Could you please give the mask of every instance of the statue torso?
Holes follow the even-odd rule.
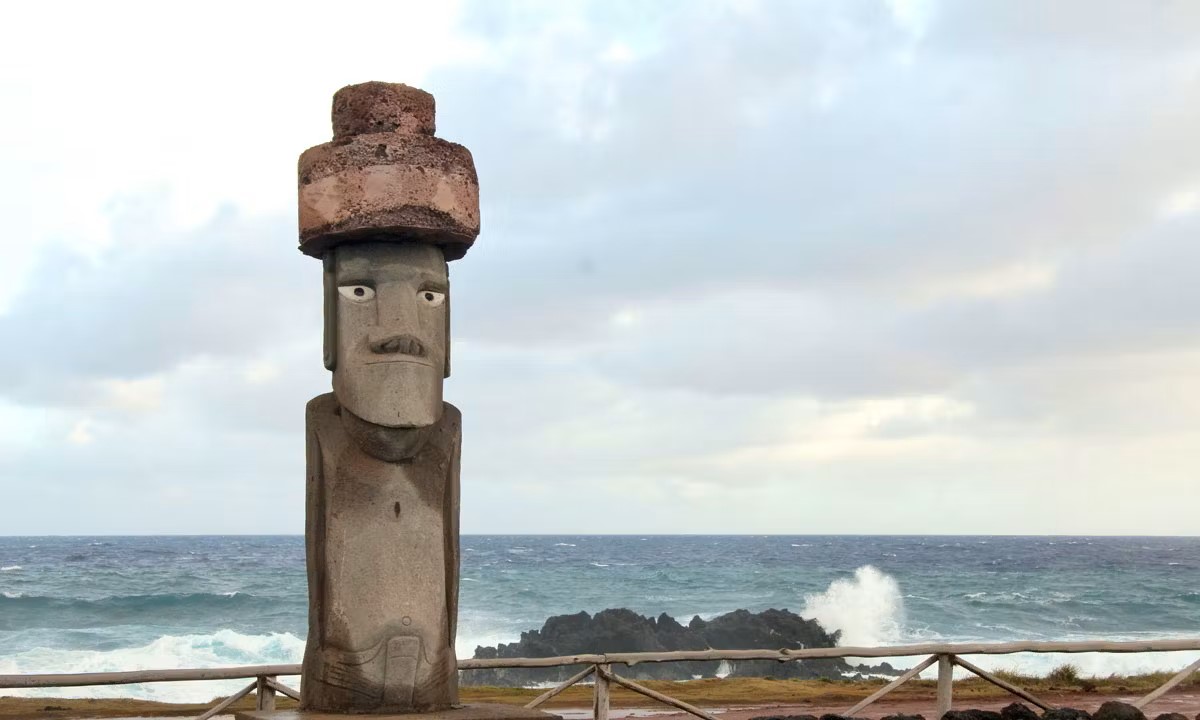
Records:
[[[340,408],[332,394],[318,397],[309,405],[309,562],[320,570],[310,580],[310,639],[306,660],[305,695],[316,701],[317,691],[309,691],[311,663],[325,701],[309,706],[324,709],[415,709],[445,707],[456,701],[456,665],[453,650],[457,592],[458,449],[461,431],[458,410],[447,404],[439,423],[424,429],[393,429],[367,424]]]

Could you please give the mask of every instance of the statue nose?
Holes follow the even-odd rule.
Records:
[[[378,354],[403,354],[421,357],[427,353],[424,346],[416,337],[406,334],[392,335],[380,338],[370,338],[369,343],[371,351]]]

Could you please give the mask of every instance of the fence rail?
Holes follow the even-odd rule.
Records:
[[[957,666],[1043,709],[1052,709],[1050,704],[961,658],[965,655],[996,655],[1020,653],[1130,653],[1187,651],[1200,651],[1200,638],[1115,642],[1100,641],[925,644],[879,647],[683,651],[655,653],[600,653],[541,658],[464,659],[458,662],[459,670],[506,668],[543,668],[582,665],[587,667],[525,705],[533,709],[588,677],[594,677],[593,708],[594,720],[608,720],[611,688],[614,684],[705,720],[716,720],[712,714],[613,673],[612,665],[633,665],[650,662],[776,660],[783,663],[809,659],[929,656],[901,676],[844,712],[845,716],[857,713],[936,664],[938,672],[935,718],[952,709],[953,667]],[[253,692],[258,710],[274,710],[277,693],[299,700],[297,691],[279,682],[277,677],[300,675],[301,665],[283,664],[233,667],[60,674],[20,674],[0,675],[0,689],[17,689],[210,680],[253,679],[252,683],[216,704],[195,720],[207,720]],[[1200,670],[1200,660],[1195,661],[1152,692],[1132,703],[1142,709]]]

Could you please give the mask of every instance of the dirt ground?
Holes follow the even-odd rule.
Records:
[[[174,705],[127,700],[77,700],[53,698],[26,698],[0,697],[0,720],[72,720],[80,718],[132,719],[196,716],[212,704]],[[719,716],[721,720],[751,720],[758,717],[809,714],[842,713],[856,702],[855,698],[820,696],[807,699],[787,702],[733,703],[724,706],[701,701],[706,711]],[[869,720],[877,720],[892,713],[920,714],[929,720],[935,720],[932,693],[923,693],[917,697],[886,697],[855,716]],[[690,716],[636,696],[622,696],[609,713],[612,719],[696,720]],[[1039,697],[1057,707],[1072,707],[1093,712],[1107,700],[1132,701],[1143,694],[1105,694],[1074,692],[1038,692]],[[1176,712],[1200,720],[1200,691],[1189,688],[1160,698],[1144,710],[1150,720],[1163,713]],[[955,704],[955,709],[976,709],[999,710],[1017,699],[1010,696],[965,697]],[[555,703],[547,710],[567,720],[584,720],[591,717],[591,708],[577,697],[561,704]],[[471,698],[467,701],[516,702],[518,698],[498,696]],[[253,707],[253,698],[246,698],[238,705],[247,709]],[[281,698],[280,708],[295,705]],[[232,715],[219,717],[232,720]]]
[[[115,720],[121,716],[111,714],[112,709],[95,708],[95,714],[77,701],[63,700],[0,698],[0,719],[56,720],[94,717]],[[757,717],[787,715],[837,713],[845,711],[850,703],[843,702],[832,704],[816,701],[797,704],[783,704],[707,709],[724,720],[750,720]],[[864,719],[877,720],[887,715],[899,713],[923,715],[930,720],[934,718],[933,702],[927,699],[894,699],[884,698],[856,716]],[[1175,712],[1200,720],[1200,692],[1175,693],[1163,697],[1144,710],[1151,720],[1162,713]],[[1053,705],[1095,711],[1103,701],[1114,700],[1132,701],[1136,696],[1102,696],[1080,693],[1047,694],[1043,699]],[[613,719],[651,717],[655,720],[696,720],[685,713],[663,710],[662,706],[641,708],[614,708],[611,713]],[[980,699],[956,705],[956,709],[968,708],[998,710],[1016,699],[1012,698]],[[581,720],[591,717],[591,707],[564,707],[550,710],[568,720]],[[137,715],[138,720],[152,716]],[[232,720],[232,716],[219,716],[227,720]]]
[[[816,702],[791,705],[776,705],[748,708],[729,708],[720,713],[721,720],[750,720],[755,717],[804,714],[842,713],[853,703],[825,704]],[[876,720],[887,715],[900,713],[924,715],[928,720],[934,720],[934,703],[930,700],[903,699],[895,700],[884,698],[855,716],[861,718]],[[1163,713],[1178,712],[1189,718],[1200,718],[1200,693],[1189,692],[1164,696],[1143,710],[1151,720]],[[1093,712],[1104,702],[1109,700],[1132,701],[1137,696],[1098,696],[1094,694],[1069,693],[1065,694],[1049,694],[1040,698],[1057,707],[1072,707]],[[997,711],[1013,702],[1019,702],[1019,698],[980,699],[954,705],[955,709],[980,709]],[[686,713],[655,715],[655,720],[695,720]]]

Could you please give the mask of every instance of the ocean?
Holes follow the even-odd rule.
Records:
[[[697,536],[464,536],[458,656],[471,657],[476,646],[516,641],[522,631],[540,627],[548,616],[624,606],[649,616],[665,612],[686,623],[694,614],[707,618],[737,609],[787,608],[842,632],[843,645],[879,645],[929,641],[976,641],[1200,637],[1200,537]],[[306,629],[306,590],[303,537],[293,536],[0,537],[0,674],[98,671],[300,662]],[[1089,676],[1181,668],[1200,653],[1020,655],[978,658],[981,666],[1042,673],[1068,660]],[[238,688],[239,681],[220,683],[179,683],[28,691],[24,694],[72,697],[135,697],[171,701],[200,701]]]

